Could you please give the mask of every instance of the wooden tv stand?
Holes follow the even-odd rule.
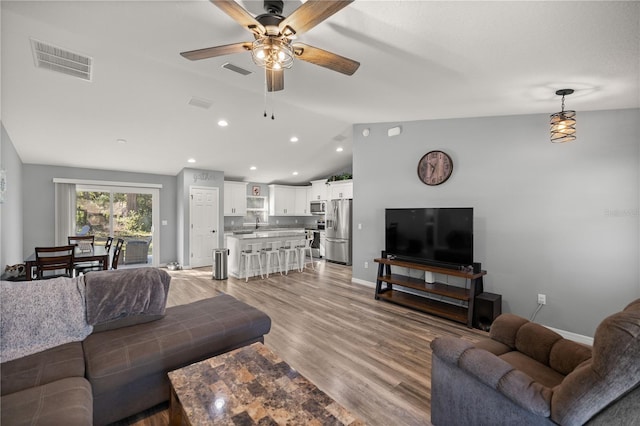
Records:
[[[475,297],[483,291],[483,276],[487,274],[485,270],[478,273],[468,272],[385,258],[377,258],[373,260],[378,263],[378,273],[376,282],[375,299],[394,303],[459,322],[467,325],[467,327],[472,328]],[[391,266],[401,267],[451,276],[465,278],[465,287],[460,287],[438,282],[428,283],[423,279],[410,277],[391,273]],[[443,296],[461,302],[459,305],[425,297],[429,295]],[[394,285],[424,293],[424,297],[394,289]],[[382,284],[385,283],[384,289]]]

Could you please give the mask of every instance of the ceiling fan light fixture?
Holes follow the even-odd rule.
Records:
[[[556,91],[556,95],[562,96],[562,111],[550,115],[550,140],[554,143],[561,143],[573,141],[576,139],[576,118],[575,120],[576,112],[572,110],[564,110],[564,97],[573,93],[574,89],[563,89]]]
[[[254,41],[252,45],[252,57],[254,62],[259,66],[269,70],[279,70],[285,68],[290,68],[293,64],[295,53],[289,41],[286,37],[264,37]]]

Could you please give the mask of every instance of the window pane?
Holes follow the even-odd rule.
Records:
[[[123,250],[124,264],[148,263],[148,257],[152,252],[152,194],[124,193],[114,193],[113,209],[114,219],[114,238],[122,238],[126,241]]]
[[[110,223],[109,219],[110,213],[110,193],[97,191],[77,191],[76,196],[76,235],[95,235],[95,244],[104,245],[106,237],[110,235]]]

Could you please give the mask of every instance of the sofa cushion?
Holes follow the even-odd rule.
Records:
[[[506,345],[513,350],[516,346],[516,338],[519,328],[530,321],[526,320],[526,319],[510,313],[504,313],[496,318],[494,322],[492,323],[490,331],[490,338]]]
[[[223,352],[244,342],[257,339],[270,331],[271,319],[262,312],[228,295],[220,295],[189,304],[176,306],[167,309],[163,319],[130,327],[102,332],[94,333],[83,342],[86,360],[87,378],[92,382],[94,397],[116,390],[120,392],[130,383],[142,377],[169,371]]]
[[[502,343],[495,340],[489,338],[485,338],[475,343],[474,346],[479,349],[483,349],[496,355],[501,355],[505,353],[509,352],[513,350],[512,348]]]
[[[152,321],[162,318],[164,315],[171,277],[164,269],[144,268],[90,272],[85,275],[87,302],[87,321],[94,326],[94,332],[104,331]]]
[[[549,365],[549,355],[554,344],[563,338],[561,335],[537,323],[527,322],[521,326],[517,332],[516,339],[516,349],[520,352],[528,356],[545,365]]]
[[[85,364],[82,346],[81,342],[72,342],[1,364],[0,368],[1,380],[0,379],[2,395],[13,393],[29,388],[46,384],[66,377],[84,377],[85,371]]]
[[[570,373],[582,363],[586,361],[592,357],[592,348],[588,346],[566,339],[561,339],[555,343],[551,350],[549,357],[549,366],[561,374],[566,375]]]
[[[30,388],[14,393],[2,396],[1,401],[2,408],[0,422],[4,426],[41,425],[90,426],[93,422],[93,404],[91,386],[85,378],[73,377],[59,380],[40,386]]]
[[[499,356],[500,358],[507,362],[516,369],[526,374],[532,378],[537,382],[547,387],[552,388],[561,383],[565,376],[546,365],[518,351],[512,351]]]

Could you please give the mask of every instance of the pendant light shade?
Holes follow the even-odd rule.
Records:
[[[556,91],[556,95],[562,95],[562,111],[550,115],[550,140],[554,143],[561,143],[573,141],[576,139],[576,118],[575,120],[576,112],[571,110],[565,111],[564,106],[564,102],[565,96],[573,93],[574,89],[563,89]]]

